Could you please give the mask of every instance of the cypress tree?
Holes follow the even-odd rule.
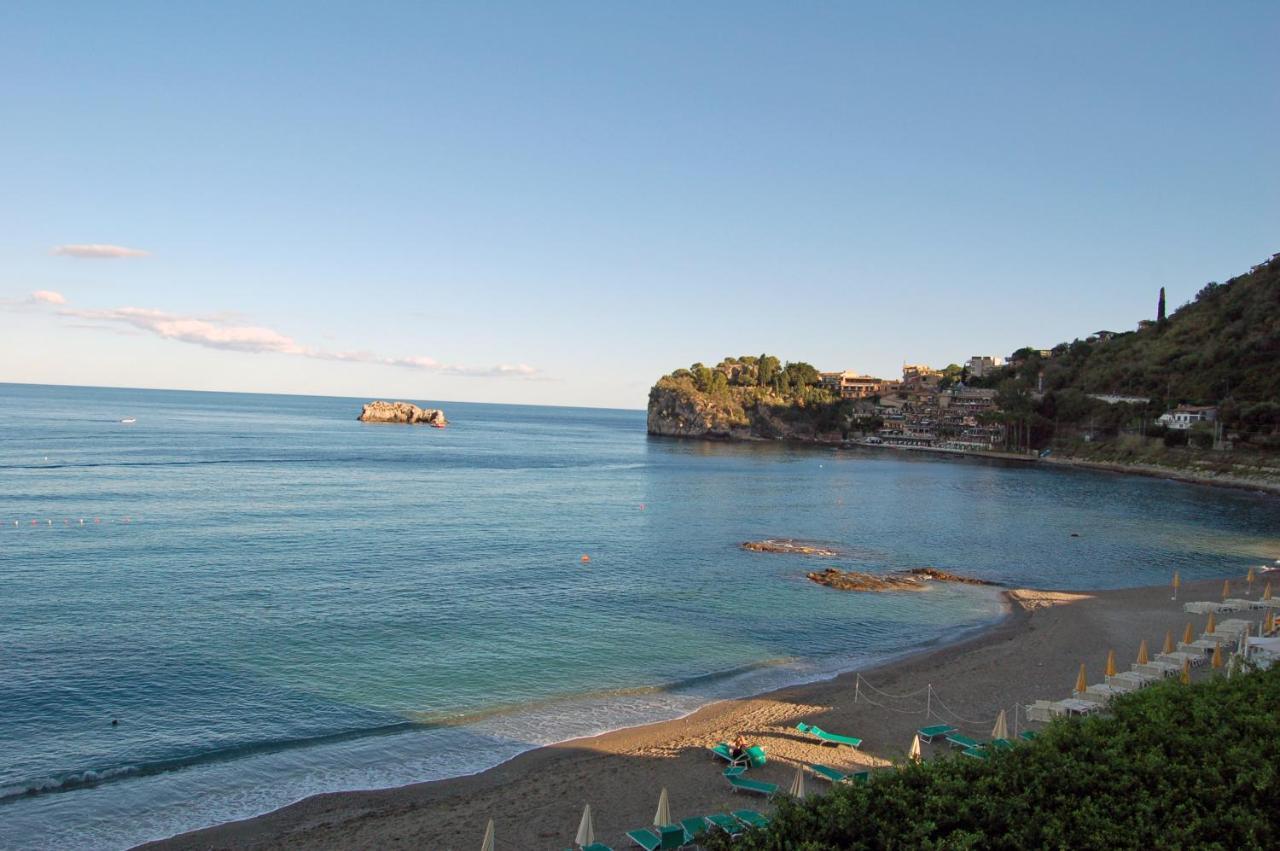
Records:
[[[1161,286],[1159,294],[1157,317],[1157,324],[1163,326],[1166,322],[1166,311],[1165,288]]]

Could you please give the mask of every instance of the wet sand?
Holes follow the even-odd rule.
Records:
[[[762,798],[732,793],[720,773],[724,765],[705,748],[740,733],[766,749],[769,762],[750,776],[788,787],[799,764],[821,762],[843,770],[882,767],[903,759],[919,726],[949,721],[974,738],[989,738],[998,710],[1007,709],[1012,733],[1015,704],[1069,697],[1081,662],[1086,663],[1090,683],[1101,681],[1107,653],[1114,648],[1122,671],[1133,660],[1144,637],[1155,652],[1170,629],[1177,639],[1189,620],[1201,632],[1207,617],[1182,613],[1183,601],[1220,599],[1222,578],[1183,586],[1175,603],[1167,586],[1087,593],[1008,591],[1009,614],[993,627],[962,642],[924,651],[889,664],[752,698],[714,703],[685,718],[638,727],[533,750],[477,775],[388,789],[318,795],[258,817],[208,828],[142,846],[148,849],[476,849],[480,845],[487,819],[495,819],[498,849],[562,849],[571,847],[584,803],[593,805],[597,840],[620,850],[631,845],[625,832],[651,823],[661,787],[668,788],[673,818],[741,808],[770,809]],[[865,739],[860,750],[822,746],[793,729],[798,720]],[[810,775],[805,779],[810,793],[824,794],[826,783]],[[942,741],[924,747],[926,760],[947,750]],[[1243,597],[1243,577],[1230,577]]]

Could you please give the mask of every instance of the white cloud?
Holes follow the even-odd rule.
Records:
[[[111,259],[137,257],[144,257],[149,255],[149,251],[108,244],[66,244],[54,247],[50,253],[60,256],[66,256],[84,259]]]
[[[539,371],[526,364],[501,364],[490,367],[475,367],[443,363],[434,358],[425,356],[387,357],[364,351],[333,351],[303,345],[287,335],[270,328],[249,324],[234,312],[207,316],[185,316],[148,308],[122,307],[102,310],[64,308],[57,311],[60,316],[97,323],[96,327],[123,325],[169,339],[210,348],[242,352],[286,354],[324,360],[399,367],[457,376],[530,378],[539,377]],[[42,291],[33,295],[34,299],[50,304],[66,304],[59,293]]]
[[[67,299],[62,294],[55,291],[41,290],[32,293],[31,297],[34,301],[39,302],[57,305],[63,305],[67,303]]]

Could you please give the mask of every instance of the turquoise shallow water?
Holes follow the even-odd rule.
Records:
[[[1177,568],[1188,580],[1240,569],[1280,550],[1280,501],[1246,493],[1102,474],[852,452],[647,439],[643,413],[446,403],[453,425],[446,430],[358,424],[360,400],[0,385],[0,848],[118,848],[210,823],[253,815],[319,791],[394,785],[481,770],[532,746],[688,712],[710,700],[831,674],[987,624],[1001,611],[990,590],[956,586],[913,595],[842,595],[807,583],[804,571],[828,564],[882,570],[928,565],[1014,584],[1080,589],[1161,583]],[[831,542],[847,555],[819,561],[742,552],[739,542],[775,535]]]

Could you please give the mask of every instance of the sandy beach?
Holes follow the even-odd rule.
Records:
[[[767,750],[768,764],[752,771],[751,777],[788,786],[799,763],[821,762],[844,770],[883,766],[904,758],[915,729],[925,724],[926,692],[932,687],[930,724],[948,720],[976,738],[987,738],[998,711],[1015,705],[1069,696],[1081,661],[1086,663],[1090,682],[1100,682],[1107,653],[1114,648],[1120,669],[1127,669],[1143,638],[1157,651],[1168,629],[1178,637],[1189,620],[1199,632],[1207,618],[1181,612],[1185,600],[1220,600],[1222,578],[1184,585],[1175,603],[1167,586],[1083,593],[1018,590],[1007,592],[1010,613],[996,625],[962,642],[927,650],[889,664],[752,698],[714,703],[685,718],[539,748],[477,775],[392,789],[319,795],[259,817],[200,830],[143,846],[149,849],[419,848],[468,849],[479,847],[487,818],[494,818],[499,849],[562,849],[571,846],[584,803],[593,805],[597,840],[619,849],[631,845],[624,832],[651,823],[660,788],[668,788],[674,818],[747,807],[767,812],[770,806],[760,798],[732,794],[706,747],[740,733]],[[865,739],[861,750],[822,746],[794,731],[798,720]],[[925,759],[946,752],[947,744],[925,745]],[[825,793],[825,783],[808,776],[810,793]],[[1237,594],[1245,593],[1244,577],[1230,577]]]

